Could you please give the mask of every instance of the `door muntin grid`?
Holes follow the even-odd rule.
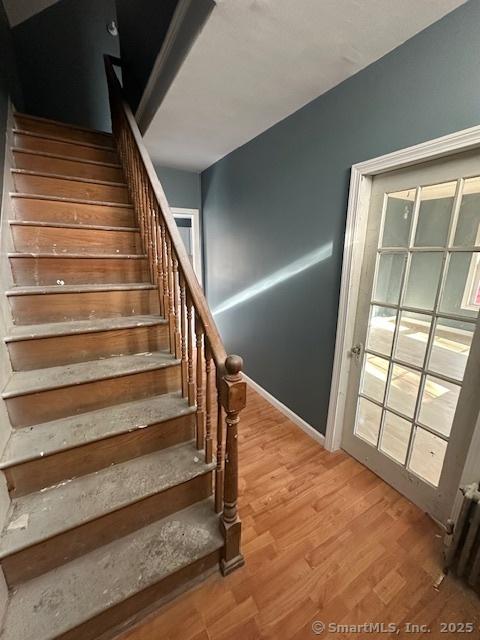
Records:
[[[480,251],[480,178],[474,177],[385,194],[377,251],[375,272],[355,420],[354,434],[386,456],[432,486],[438,486],[470,346],[476,324],[478,305],[474,305],[456,290],[452,283],[457,256],[463,258],[463,271],[468,265],[469,277],[478,270]],[[410,408],[395,402],[395,381],[400,378],[410,388]],[[415,332],[414,338],[418,343],[411,358],[402,346],[404,328],[409,320]],[[409,286],[423,272],[433,276],[430,282],[424,281],[426,294],[417,296],[409,295]],[[442,365],[442,351],[449,342],[459,351],[454,366]],[[432,244],[424,239],[432,223],[437,210],[441,224],[434,230]],[[462,336],[459,347],[448,337],[448,327]],[[381,380],[375,380],[374,362],[381,363]],[[421,470],[422,456],[433,456],[426,469]],[[388,228],[397,214],[397,229]],[[446,402],[446,408],[440,407],[442,396]],[[386,276],[385,265],[390,269]],[[424,409],[430,404],[430,411]]]

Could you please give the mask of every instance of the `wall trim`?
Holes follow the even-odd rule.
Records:
[[[244,373],[242,373],[248,385],[278,410],[287,417],[305,433],[318,443],[324,446],[325,440],[325,436],[317,431],[317,430],[266,390]]]
[[[343,263],[334,358],[325,443],[326,450],[333,451],[340,448],[342,435],[350,362],[350,350],[353,338],[353,331],[358,298],[358,288],[361,270],[372,182],[375,175],[403,168],[424,162],[475,149],[480,147],[480,126],[475,126],[384,155],[352,166],[351,173],[343,257]]]

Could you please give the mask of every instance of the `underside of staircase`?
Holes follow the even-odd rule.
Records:
[[[0,463],[5,521],[0,541],[0,561],[9,594],[1,640],[94,639],[220,564],[225,545],[220,514],[212,496],[216,457],[206,455],[196,433],[197,407],[182,391],[182,358],[169,344],[171,324],[161,305],[122,166],[112,135],[15,113],[10,150],[12,161],[10,198],[4,210],[10,213],[2,228],[9,233],[3,301],[4,335],[2,356],[8,369],[2,394],[4,428],[9,429]]]

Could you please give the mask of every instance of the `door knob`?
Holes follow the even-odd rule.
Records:
[[[356,345],[354,345],[351,349],[351,353],[354,358],[358,361],[360,358],[362,351],[362,347],[364,346],[360,343]]]

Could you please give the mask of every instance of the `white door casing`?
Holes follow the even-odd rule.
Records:
[[[400,168],[420,165],[434,159],[443,158],[480,147],[480,127],[476,127],[456,133],[369,161],[353,166],[351,178],[344,252],[344,256],[335,355],[326,438],[326,448],[330,450],[338,449],[341,442],[347,396],[347,387],[352,361],[350,350],[353,344],[354,323],[357,310],[361,270],[364,263],[364,251],[373,177],[380,174],[393,171]],[[464,475],[468,476],[473,471],[466,468]],[[473,463],[469,455],[467,467]]]

